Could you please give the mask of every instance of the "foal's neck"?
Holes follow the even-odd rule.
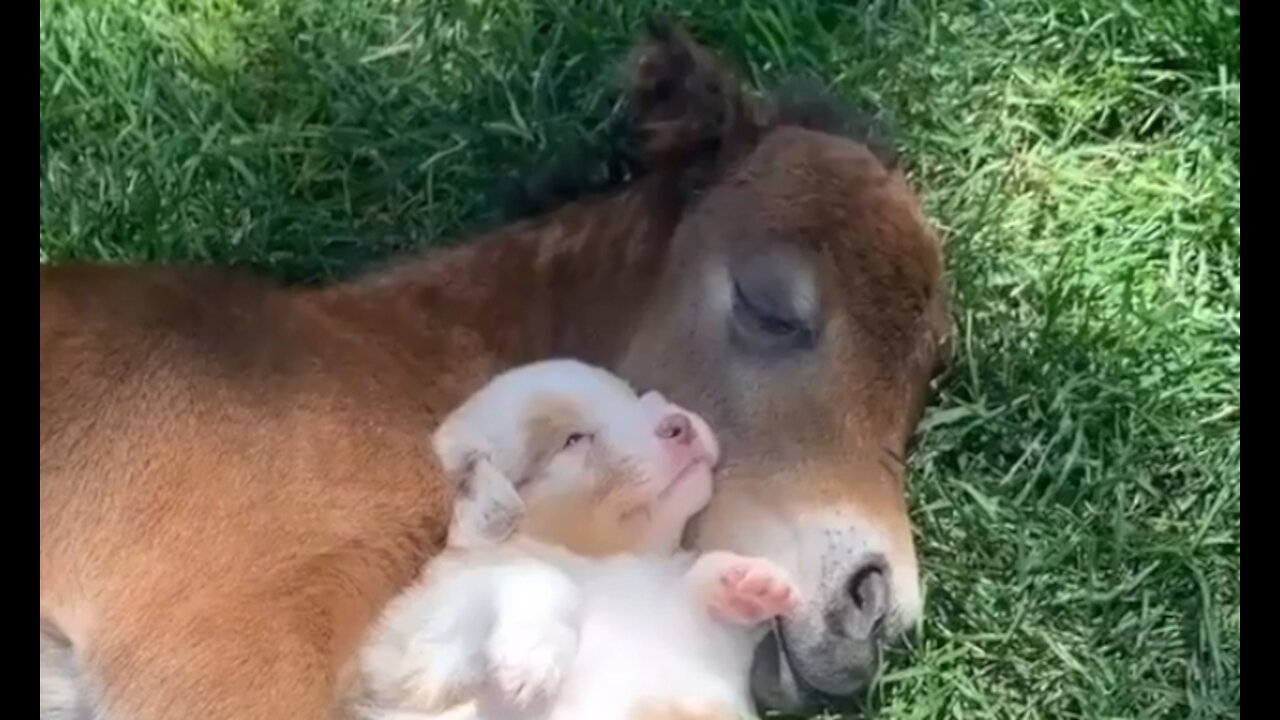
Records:
[[[668,185],[655,176],[644,178],[615,194],[576,201],[542,216],[505,226],[451,248],[431,250],[320,293],[330,312],[370,321],[394,334],[396,343],[430,364],[432,357],[468,351],[503,368],[552,356],[570,356],[601,365],[610,365],[625,347],[662,270],[679,209]]]

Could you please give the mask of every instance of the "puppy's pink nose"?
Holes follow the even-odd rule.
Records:
[[[688,416],[682,413],[673,413],[663,418],[659,423],[656,429],[656,433],[659,438],[682,445],[691,445],[695,439],[696,434],[691,421]]]

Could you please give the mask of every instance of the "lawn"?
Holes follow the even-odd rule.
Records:
[[[912,499],[927,587],[927,622],[910,649],[896,653],[862,712],[881,718],[1208,718],[1240,715],[1240,33],[1238,0],[943,0],[846,2],[708,0],[674,5],[701,37],[735,57],[756,82],[812,71],[849,100],[883,108],[933,218],[945,235],[955,293],[958,355],[925,422],[913,461]],[[502,190],[557,149],[607,140],[616,66],[646,9],[624,2],[481,0],[41,0],[41,262],[194,260],[248,265],[293,282],[330,277],[401,250],[444,241],[502,218]]]

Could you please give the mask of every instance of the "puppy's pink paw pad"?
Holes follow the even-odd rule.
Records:
[[[754,624],[787,614],[794,610],[798,601],[798,591],[782,569],[764,560],[743,559],[725,567],[719,574],[718,582],[710,602],[712,610],[728,620],[748,624]]]

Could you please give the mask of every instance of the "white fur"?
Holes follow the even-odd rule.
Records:
[[[689,518],[707,504],[710,494],[710,467],[670,492],[672,467],[653,435],[654,406],[666,402],[651,395],[640,400],[622,381],[600,370],[569,361],[551,361],[513,370],[479,392],[442,425],[435,444],[450,472],[473,470],[477,453],[511,478],[527,475],[530,452],[523,446],[522,409],[547,391],[575,401],[617,457],[642,463],[647,473],[644,483],[654,507],[636,550],[651,552],[593,560],[521,534],[505,541],[505,529],[492,533],[489,547],[472,536],[466,548],[452,547],[428,566],[421,581],[392,602],[361,657],[365,689],[357,714],[368,720],[623,720],[642,703],[714,708],[726,718],[752,715],[748,678],[753,649],[765,630],[762,621],[792,606],[794,589],[783,570],[766,561],[723,553],[671,555]],[[546,480],[558,494],[581,493],[596,482],[587,465],[566,460]],[[466,513],[484,512],[486,491],[501,497],[500,483],[474,485],[468,502],[458,506],[455,527],[467,526]],[[690,416],[710,447],[708,466],[719,454],[709,430],[697,416]],[[523,487],[519,494],[525,498],[549,488]],[[746,596],[748,608],[733,604]]]
[[[98,716],[82,685],[83,680],[71,645],[42,627],[40,641],[40,705],[39,716],[41,720],[92,720]]]
[[[745,565],[786,582],[782,571],[766,561],[727,554],[651,556],[629,555],[603,559],[587,559],[534,540],[519,537],[498,550],[469,552],[450,558],[450,566],[402,596],[388,612],[378,638],[365,650],[365,674],[404,687],[422,687],[424,692],[392,709],[366,701],[360,715],[367,720],[464,720],[570,720],[623,719],[640,703],[653,702],[718,708],[726,717],[753,716],[748,677],[753,650],[765,631],[763,624],[717,616],[714,601],[725,569]]]
[[[583,495],[601,478],[593,475],[592,464],[629,468],[641,483],[631,491],[643,502],[650,502],[686,472],[689,462],[713,463],[719,456],[718,440],[703,419],[669,403],[659,394],[652,391],[639,397],[625,381],[602,369],[571,360],[550,360],[524,365],[499,375],[447,417],[433,437],[434,447],[447,473],[456,478],[474,464],[498,474],[485,476],[508,483],[505,490],[492,483],[485,489],[487,506],[457,507],[453,524],[484,524],[477,516],[510,506],[510,484],[526,476],[535,457],[525,442],[530,413],[542,403],[571,404],[581,417],[577,430],[589,439],[557,454],[536,481],[518,489],[525,503],[555,503],[558,498]],[[702,452],[676,458],[654,433],[655,423],[673,413],[684,414],[692,421]],[[648,534],[659,546],[644,549],[672,553],[679,545],[679,536],[669,527]],[[701,483],[704,498],[689,497],[703,505],[709,501],[710,483]],[[500,538],[509,527],[489,529],[490,540]],[[464,545],[454,533],[450,544]],[[509,513],[512,526],[519,520],[517,514]],[[680,517],[678,524],[682,527],[687,518]]]

